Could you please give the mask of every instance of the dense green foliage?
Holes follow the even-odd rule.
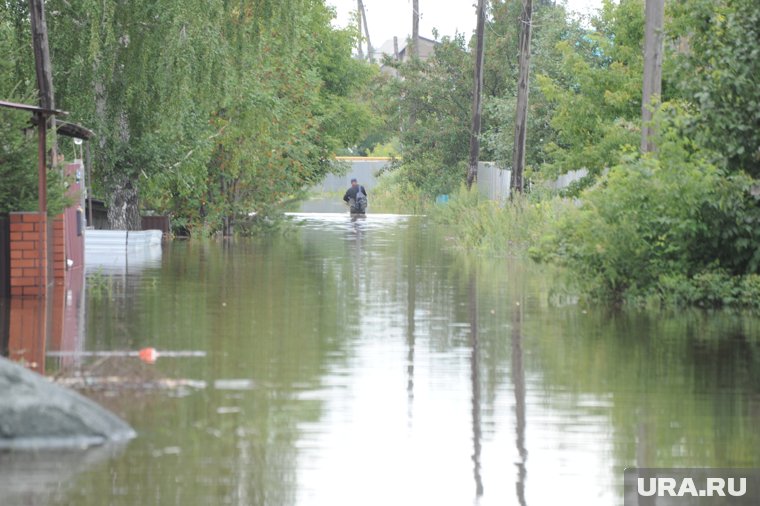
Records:
[[[602,298],[618,300],[655,296],[671,297],[674,289],[693,279],[694,290],[712,276],[716,281],[728,276],[754,275],[760,271],[760,207],[750,191],[752,180],[744,174],[730,174],[715,165],[716,155],[700,147],[684,133],[683,127],[691,117],[666,107],[660,117],[661,131],[658,141],[659,149],[656,155],[629,155],[623,163],[614,167],[593,187],[581,194],[581,205],[562,216],[543,246],[533,250],[537,256],[547,253],[557,261],[568,266],[589,292]],[[681,297],[689,299],[712,298],[709,294],[690,293],[690,288],[678,288]],[[731,297],[726,295],[725,300],[712,300],[713,303],[732,303]],[[747,282],[757,286],[757,279]]]
[[[443,39],[429,60],[413,59],[402,64],[387,62],[398,71],[398,78],[387,78],[387,84],[381,89],[384,94],[390,128],[398,132],[403,156],[395,166],[403,175],[398,181],[402,186],[408,183],[417,191],[421,191],[428,197],[447,192],[452,188],[457,187],[463,176],[468,152],[472,70],[471,56],[465,51],[465,40],[463,36]]]
[[[571,170],[587,168],[594,177],[620,163],[626,147],[639,145],[643,62],[644,0],[604,1],[601,9],[585,25],[567,15],[562,6],[538,3],[534,17],[527,163],[532,181],[548,180]],[[755,177],[760,161],[760,101],[757,89],[760,8],[752,0],[669,2],[662,101],[677,99],[693,104],[699,112],[692,125],[695,140],[725,157],[731,171],[745,170]],[[458,188],[467,156],[473,60],[465,38],[443,39],[430,60],[395,64],[403,80],[391,80],[386,88],[389,126],[400,135],[403,160],[399,165],[409,182],[427,194],[447,193]],[[486,34],[484,117],[481,159],[490,159],[507,166],[511,162],[517,73],[518,14],[522,2],[515,0],[493,0],[490,6]]]
[[[333,13],[321,0],[242,0],[231,2],[174,1],[96,2],[89,0],[51,0],[46,3],[57,106],[72,112],[70,119],[97,131],[93,154],[99,194],[108,194],[111,206],[109,217],[114,225],[136,227],[139,206],[172,215],[175,225],[229,233],[251,213],[268,216],[279,203],[321,178],[329,168],[329,161],[337,149],[357,142],[371,124],[369,110],[359,96],[373,71],[369,65],[350,57],[355,33],[330,27]],[[3,28],[3,55],[8,54],[13,77],[0,91],[5,99],[32,93],[34,77],[30,62],[28,14],[24,2],[4,2],[0,5]]]
[[[430,198],[457,190],[466,170],[469,146],[473,69],[472,49],[462,34],[439,41],[430,59],[385,63],[398,71],[400,79],[386,79],[380,90],[387,120],[387,128],[398,135],[401,146],[401,157],[395,167],[400,173],[399,185],[409,184]],[[517,66],[516,46],[519,33],[518,19],[522,4],[519,0],[491,1],[489,18],[486,24],[482,141],[481,159],[491,159],[506,165],[511,160],[514,124]],[[558,79],[564,71],[561,41],[572,47],[583,39],[584,33],[577,21],[569,20],[563,7],[542,2],[537,4],[534,16],[533,61],[534,72]],[[527,162],[535,170],[548,161],[556,134],[550,120],[556,106],[534,80],[531,85]]]
[[[674,50],[669,63],[674,77],[673,86],[679,96],[696,104],[700,113],[693,125],[694,136],[703,144],[721,154],[726,160],[731,171],[744,170],[754,177],[760,177],[760,89],[757,84],[760,73],[760,5],[755,0],[690,0],[686,2],[673,2],[671,8],[673,21],[669,27],[670,45]]]
[[[668,2],[662,96],[656,122],[658,151],[639,156],[644,0],[607,1],[587,23],[573,18],[556,2],[537,2],[534,12],[526,176],[534,193],[501,206],[459,190],[467,166],[474,53],[464,34],[441,38],[431,58],[385,62],[387,73],[350,56],[356,33],[330,27],[332,13],[321,0],[242,0],[210,4],[198,0],[118,3],[87,0],[51,0],[47,2],[58,105],[98,133],[94,148],[99,191],[110,195],[113,222],[130,226],[141,197],[144,206],[172,216],[177,226],[227,234],[248,225],[250,215],[269,216],[279,206],[325,175],[335,152],[400,153],[376,196],[398,209],[432,213],[454,229],[461,245],[493,252],[532,251],[535,257],[568,265],[592,295],[619,300],[651,299],[707,304],[746,303],[760,284],[760,216],[756,178],[760,175],[760,57],[760,5],[751,0],[689,0]],[[481,158],[507,165],[511,159],[517,72],[520,0],[491,0],[487,22]],[[5,98],[29,97],[34,92],[25,4],[5,1],[0,4],[0,46],[3,52],[0,94]],[[540,187],[560,174],[584,167],[591,175],[569,192],[566,200]],[[4,136],[3,169],[27,162],[28,142],[15,133]],[[32,175],[15,171],[7,180],[29,187]],[[448,206],[434,207],[432,201],[439,194],[454,194]],[[3,124],[18,133],[17,120],[3,115]],[[15,195],[28,201],[32,191]]]
[[[556,47],[562,54],[559,70],[552,75],[537,69],[536,78],[542,93],[552,105],[553,111],[548,122],[555,135],[546,145],[547,161],[540,169],[551,177],[571,170],[587,168],[594,176],[619,162],[621,146],[639,145],[643,62],[642,46],[643,36],[643,2],[639,0],[622,0],[617,4],[607,1],[597,17],[593,19],[593,30],[573,40],[561,40]]]
[[[36,209],[37,197],[37,166],[35,154],[36,142],[32,139],[25,138],[22,132],[24,128],[29,126],[29,114],[4,109],[0,109],[0,127],[6,134],[0,147],[0,179],[3,183],[0,187],[0,213],[5,213],[13,211],[32,210]],[[23,166],[26,170],[17,170]]]
[[[643,0],[623,0],[617,3],[606,2],[585,34],[555,28],[554,49],[559,57],[535,60],[534,76],[539,92],[531,94],[533,119],[542,118],[540,147],[534,146],[531,175],[534,181],[546,180],[572,169],[586,167],[592,175],[585,180],[586,190],[575,186],[572,201],[543,190],[500,206],[460,191],[448,206],[434,210],[436,218],[453,228],[459,245],[493,253],[521,254],[529,251],[535,259],[565,265],[583,291],[598,300],[719,306],[728,305],[758,308],[760,297],[760,208],[757,186],[760,90],[756,85],[760,5],[742,0],[672,2],[669,6],[661,106],[656,118],[658,150],[645,156],[639,155],[642,68]],[[507,127],[501,141],[487,129],[483,137],[503,149],[509,144]],[[500,103],[509,104],[515,92],[504,89]]]
[[[15,211],[32,211],[38,209],[37,165],[37,147],[36,136],[24,133],[32,127],[29,114],[11,109],[0,108],[0,214]],[[34,72],[33,63],[23,54],[15,25],[21,22],[19,17],[23,10],[13,3],[8,4],[0,3],[0,62],[0,98],[5,99],[12,97],[19,102],[29,103],[33,101],[27,90],[28,82],[18,81],[15,76],[23,73]],[[58,171],[49,171],[48,205],[50,214],[60,211],[63,205],[63,186]]]

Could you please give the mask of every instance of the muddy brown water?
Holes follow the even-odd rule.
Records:
[[[126,273],[90,275],[86,292],[80,348],[93,352],[144,348],[206,352],[197,356],[161,357],[151,366],[134,357],[46,361],[49,374],[79,368],[107,379],[85,392],[129,420],[140,436],[122,448],[34,455],[0,454],[0,505],[307,505],[622,504],[622,474],[624,467],[760,467],[760,413],[759,320],[733,313],[619,311],[578,305],[563,295],[559,274],[526,261],[468,256],[454,251],[446,233],[423,217],[373,215],[352,222],[347,214],[302,214],[293,218],[300,224],[283,236],[224,242],[178,241],[166,246],[161,261]]]

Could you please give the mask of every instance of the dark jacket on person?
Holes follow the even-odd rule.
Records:
[[[357,194],[360,190],[367,197],[367,193],[363,186],[358,185],[356,186],[351,186],[346,192],[343,198],[344,202],[349,202],[350,199],[356,199]]]

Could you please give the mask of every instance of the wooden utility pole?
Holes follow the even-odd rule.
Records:
[[[37,115],[38,127],[38,203],[39,221],[37,225],[39,232],[37,258],[36,262],[38,293],[40,297],[46,296],[49,273],[45,252],[47,228],[46,224],[47,206],[47,179],[46,152],[48,120],[51,121],[53,136],[52,164],[55,165],[57,157],[55,146],[55,117],[53,112],[55,108],[52,80],[52,67],[50,57],[46,22],[44,8],[44,0],[29,0],[30,16],[36,75],[40,108],[49,112],[41,112]]]
[[[478,0],[477,13],[476,36],[477,41],[476,46],[474,72],[473,94],[472,109],[471,114],[472,120],[470,138],[469,167],[467,177],[467,187],[469,190],[477,177],[479,156],[481,123],[484,51],[485,9],[485,0]]]
[[[362,0],[357,0],[357,16],[358,30],[359,36],[357,40],[358,54],[359,59],[364,59],[362,44],[362,10],[363,12],[362,4]]]
[[[512,178],[511,185],[513,192],[522,192],[524,184],[523,179],[525,159],[529,89],[530,54],[531,48],[531,36],[532,0],[522,0],[523,8],[519,19],[520,23],[519,48],[519,71],[515,123],[515,134],[513,155]]]
[[[399,60],[398,38],[399,37],[395,36],[394,35],[393,40],[394,60],[397,61]]]
[[[52,67],[50,58],[46,23],[44,9],[44,0],[29,0],[32,39],[35,61],[36,77],[39,96],[39,104],[41,108],[50,111],[55,109],[52,79]],[[38,209],[41,214],[47,213],[47,173],[45,165],[46,155],[47,120],[51,120],[54,126],[55,120],[54,116],[41,113],[37,116],[38,124],[38,155],[39,159],[38,178]],[[56,162],[57,155],[55,147],[52,151],[52,164]]]
[[[653,152],[656,148],[654,141],[654,129],[651,123],[653,115],[653,109],[661,93],[663,50],[663,44],[664,34],[663,30],[664,8],[664,0],[646,0],[645,17],[644,64],[642,103],[642,129],[641,152]]]
[[[419,58],[419,0],[413,0],[413,16],[412,39],[411,51],[410,56],[413,58]]]
[[[44,11],[44,0],[29,0],[33,44],[37,82],[39,93],[39,103],[41,108],[51,110],[55,109],[53,88],[52,81],[52,67],[50,58],[46,23]]]
[[[370,36],[368,29],[367,18],[365,9],[362,0],[358,0],[358,2],[360,13],[360,18],[363,22],[364,32],[366,37],[368,58],[371,63],[374,63],[374,55],[373,48],[371,43]]]

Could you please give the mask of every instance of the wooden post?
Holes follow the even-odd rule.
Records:
[[[484,49],[485,11],[485,0],[478,0],[477,13],[476,38],[477,38],[475,58],[472,109],[472,120],[470,138],[469,166],[466,183],[469,190],[477,177],[479,157],[482,103]]]
[[[532,0],[523,0],[523,8],[520,18],[519,53],[519,71],[517,95],[512,175],[511,187],[516,192],[522,192],[524,184],[523,179],[525,160],[529,88],[529,81],[531,37]]]
[[[39,104],[42,109],[55,110],[52,80],[52,68],[50,60],[47,32],[44,11],[44,0],[29,0],[32,36],[38,92],[39,92]],[[47,116],[43,113],[39,113],[37,117],[38,122],[38,209],[41,214],[47,213],[46,190],[47,192],[46,175],[46,136],[47,120],[54,116]],[[53,164],[56,160],[57,154],[54,148],[52,152]]]
[[[398,38],[399,37],[395,36],[394,35],[393,40],[394,60],[397,61],[399,60]]]
[[[645,15],[644,69],[643,76],[642,111],[642,127],[641,152],[653,152],[656,148],[653,138],[654,129],[651,123],[653,115],[653,107],[661,93],[663,50],[663,42],[664,36],[663,29],[664,7],[664,0],[646,0]]]
[[[32,40],[35,59],[35,65],[40,107],[52,112],[55,108],[52,78],[52,71],[44,9],[44,0],[29,0]],[[47,120],[51,118],[53,135],[52,164],[55,165],[58,156],[55,147],[55,117],[41,112],[38,116],[38,198],[39,221],[37,225],[39,233],[38,269],[39,279],[39,291],[38,296],[42,297],[46,295],[48,276],[45,247],[46,241],[46,224],[44,220],[47,213],[47,189],[46,166]]]
[[[412,39],[411,51],[410,56],[413,58],[419,58],[419,0],[413,0],[413,16]]]
[[[368,58],[370,63],[374,63],[374,59],[373,48],[371,42],[370,35],[368,29],[366,12],[362,0],[358,0],[359,6],[361,13],[361,18],[363,21],[364,30],[366,37]]]
[[[53,88],[52,81],[52,68],[50,58],[47,31],[44,10],[44,0],[29,0],[30,13],[31,19],[31,25],[37,82],[39,94],[40,107],[50,110],[55,109]]]

